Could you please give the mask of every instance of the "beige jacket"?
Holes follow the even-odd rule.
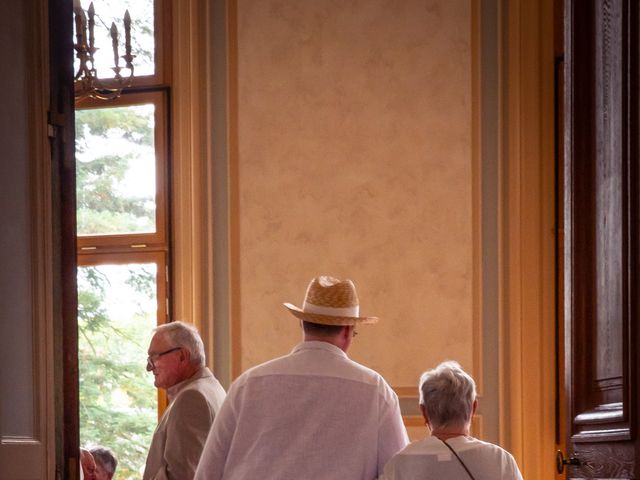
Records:
[[[155,431],[148,453],[143,480],[191,480],[194,476],[210,427],[225,397],[224,389],[208,368],[204,367],[192,377],[172,387],[167,390],[170,403]]]

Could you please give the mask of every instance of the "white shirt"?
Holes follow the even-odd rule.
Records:
[[[294,480],[371,480],[378,476],[389,459],[409,442],[401,417],[397,396],[379,374],[349,359],[341,349],[327,342],[308,341],[297,345],[290,354],[248,370],[233,383],[210,432],[195,476],[195,480]]]
[[[380,480],[410,480],[414,479],[429,480],[470,480],[469,476],[453,453],[437,437],[428,437],[411,444],[392,458],[385,468]],[[522,476],[512,455],[497,445],[481,441],[471,437],[460,436],[445,440],[455,451],[476,480],[522,480]]]

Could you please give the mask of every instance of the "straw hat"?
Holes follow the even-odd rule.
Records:
[[[378,317],[359,317],[359,303],[354,283],[350,280],[341,280],[328,276],[318,276],[310,281],[305,296],[302,309],[289,303],[284,303],[285,307],[295,316],[305,321],[318,324],[331,325],[353,325],[357,323],[368,324],[377,323]]]

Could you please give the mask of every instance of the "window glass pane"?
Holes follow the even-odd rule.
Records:
[[[125,54],[124,14],[128,8],[131,18],[131,38],[132,54],[136,56],[133,61],[135,76],[153,75],[155,71],[154,14],[154,0],[81,0],[81,7],[87,12],[92,1],[95,9],[95,27],[94,31],[95,43],[94,66],[99,78],[113,78],[114,56],[110,31],[111,23],[115,23],[118,33],[118,53],[120,57]],[[74,64],[74,71],[78,72],[79,60],[75,57]],[[129,70],[125,70],[120,73],[125,77],[129,75]],[[120,58],[119,66],[124,67],[125,61]],[[76,43],[76,33],[74,29],[74,43]]]
[[[77,230],[79,235],[99,235],[137,233],[152,233],[156,231],[155,179],[154,118],[154,104],[122,107],[80,110],[76,111]]]
[[[101,445],[112,449],[119,460],[116,475],[118,479],[138,479],[142,476],[148,447],[157,421],[157,397],[152,378],[146,371],[146,356],[152,330],[157,325],[156,264],[131,263],[123,265],[103,265],[78,268],[78,305],[80,396],[80,438],[82,446]]]

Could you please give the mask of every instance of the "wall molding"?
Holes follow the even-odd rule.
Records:
[[[171,4],[171,40],[172,50],[171,105],[172,127],[171,134],[172,256],[172,320],[182,320],[194,324],[200,331],[204,341],[210,366],[213,356],[213,271],[213,185],[211,167],[211,116],[208,91],[211,83],[209,71],[210,46],[208,41],[207,2],[200,0],[173,0]]]
[[[482,240],[483,222],[482,218],[483,204],[482,171],[482,79],[482,30],[481,26],[482,12],[481,2],[471,2],[471,87],[472,116],[471,123],[471,139],[472,183],[471,187],[472,209],[472,347],[472,375],[476,383],[478,394],[482,395],[484,388],[483,350],[483,265],[483,244]]]
[[[418,385],[414,386],[393,386],[392,388],[395,392],[399,398],[413,398],[418,399]]]
[[[500,425],[500,442],[514,454],[525,478],[554,478],[555,422],[555,223],[554,114],[553,1],[529,2],[525,0],[501,1],[501,95],[500,214],[501,297],[500,302],[500,410],[502,414]]]
[[[35,451],[41,454],[42,479],[53,479],[56,471],[54,357],[54,319],[53,277],[54,257],[52,188],[51,153],[48,136],[47,113],[49,109],[49,98],[48,1],[35,0],[35,7],[29,16],[30,33],[28,37],[31,41],[29,56],[31,62],[29,120],[31,128],[31,153],[32,182],[31,191],[32,211],[39,213],[32,217],[32,234],[33,316],[34,408],[37,404],[34,422],[37,445],[33,445]]]
[[[172,270],[173,318],[194,323],[199,329],[204,340],[208,364],[225,387],[238,373],[239,326],[231,320],[238,318],[238,289],[233,279],[237,271],[236,225],[237,191],[234,187],[235,172],[234,153],[235,98],[233,13],[235,2],[227,0],[170,0],[172,8],[172,151]]]

